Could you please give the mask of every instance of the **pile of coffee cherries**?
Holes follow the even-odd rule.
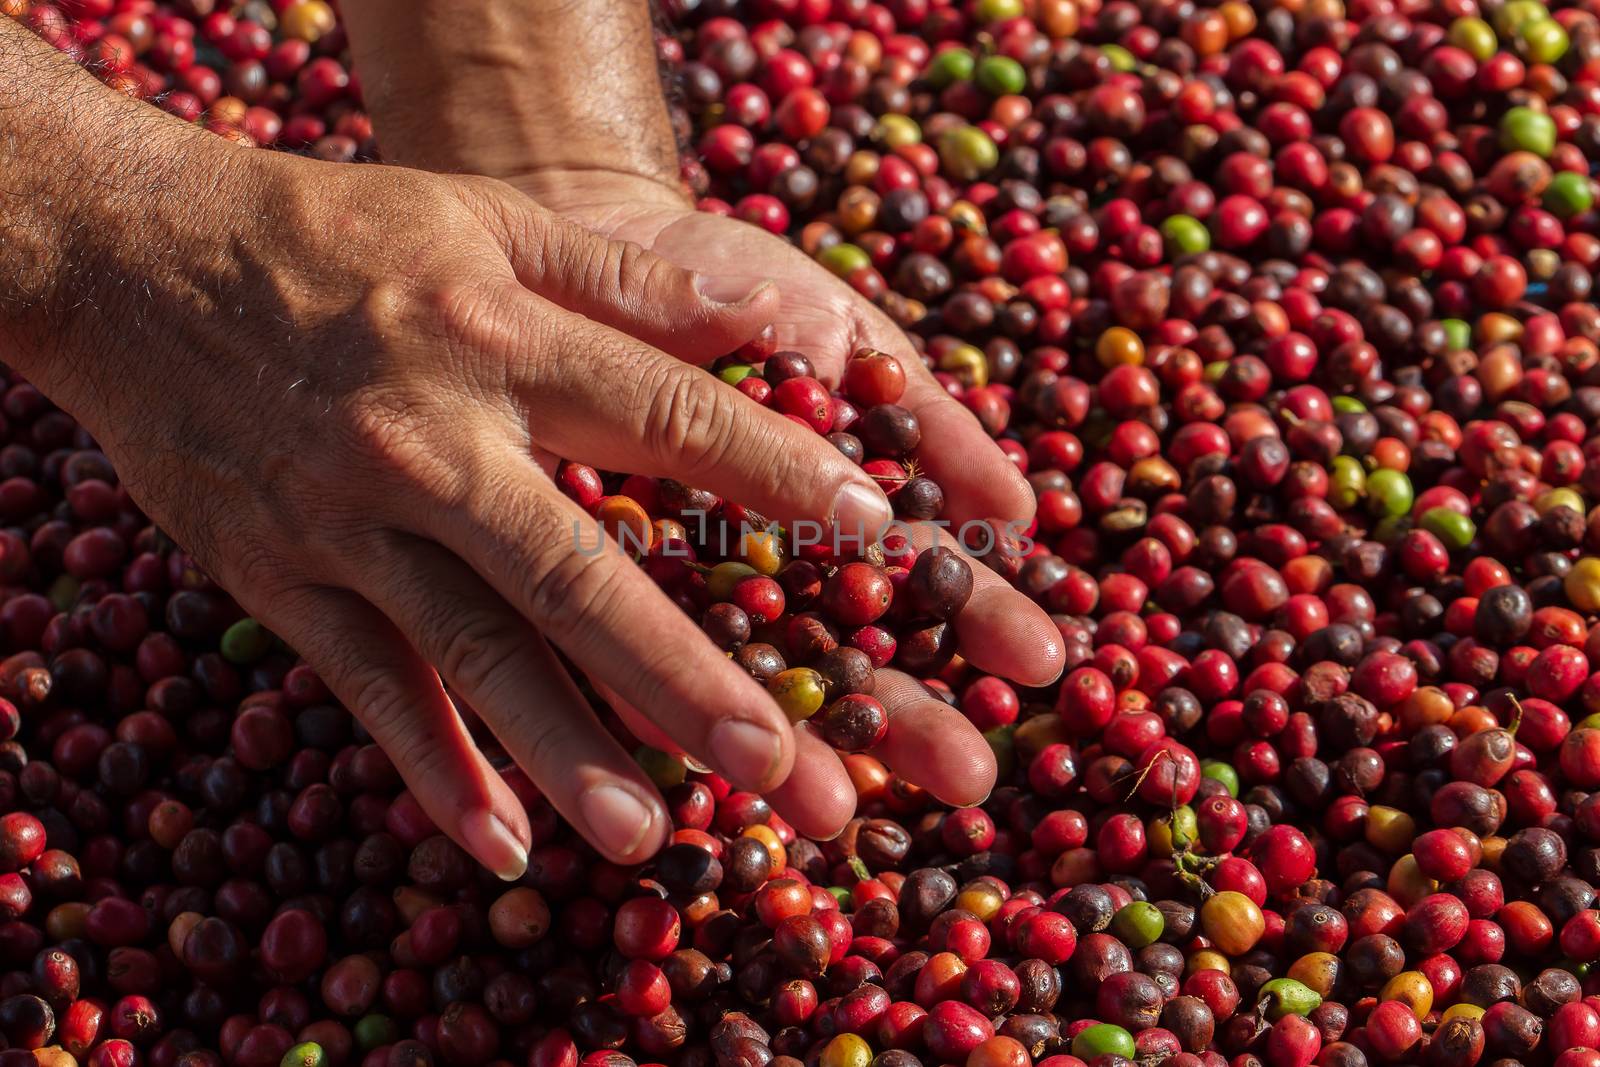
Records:
[[[1600,3],[1472,0],[679,0],[657,45],[672,70],[686,181],[703,206],[787,237],[907,330],[916,353],[1030,480],[1039,506],[1027,539],[976,556],[1052,613],[1068,651],[1064,678],[1038,691],[982,674],[962,657],[951,628],[975,577],[961,554],[891,537],[857,557],[794,549],[748,510],[690,486],[566,464],[557,477],[726,652],[842,751],[861,805],[833,841],[800,838],[768,804],[673,754],[640,749],[676,824],[671,844],[639,869],[597,859],[517,770],[503,772],[530,812],[535,844],[519,884],[498,883],[433,827],[385,757],[307,668],[146,522],[91,439],[25,381],[8,378],[0,403],[0,1067],[636,1067],[1600,1067],[1600,509],[1600,311],[1591,300],[1600,259]],[[119,87],[230,138],[345,160],[376,155],[335,10],[321,0],[215,5],[213,0],[5,0],[1,6]],[[862,351],[833,383],[767,336],[713,367],[726,385],[811,427],[875,477],[907,520],[942,513],[897,357]],[[919,678],[986,732],[1001,781],[982,806],[950,811],[874,757],[888,720],[873,694],[873,670],[891,665]]]
[[[327,0],[300,0],[231,4],[208,0],[179,0],[175,3],[131,3],[124,0],[63,0],[59,3],[4,0],[0,12],[19,19],[59,49],[91,67],[107,84],[239,143],[301,150],[332,162],[375,158],[371,121],[359,107],[359,86],[344,56],[348,40],[334,8]]]

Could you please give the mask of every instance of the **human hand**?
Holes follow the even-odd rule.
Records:
[[[607,236],[633,241],[714,280],[719,291],[742,292],[763,279],[776,282],[778,343],[806,353],[825,379],[835,382],[848,355],[865,345],[895,354],[908,374],[904,403],[918,412],[924,445],[915,458],[945,491],[946,516],[958,524],[987,519],[1026,521],[1033,509],[1032,491],[968,412],[940,389],[898,328],[868,303],[786,241],[744,223],[697,212],[676,186],[676,142],[657,71],[649,4],[595,0],[521,3],[514,19],[493,17],[503,9],[485,0],[423,0],[398,7],[378,0],[347,0],[342,7],[367,104],[386,156],[441,171],[502,177],[542,203]],[[944,802],[967,805],[984,799],[996,779],[993,752],[969,721],[904,673],[882,671],[875,692],[894,717],[887,741],[873,754]],[[1043,611],[983,566],[974,566],[975,594],[956,622],[962,655],[981,668],[1033,687],[1059,675],[1065,652],[1059,632]],[[839,758],[804,725],[796,731],[796,770],[770,797],[777,811],[805,835],[828,838],[854,814],[856,796]],[[676,747],[601,676],[596,686],[640,739],[660,747]],[[493,58],[482,49],[483,24],[495,23]],[[685,355],[703,361],[717,354],[702,351]],[[637,470],[625,456],[618,469]]]
[[[108,232],[92,251],[102,269],[61,300],[86,301],[115,349],[86,374],[87,343],[24,367],[42,389],[96,433],[134,498],[261,621],[301,652],[389,754],[434,822],[500,875],[520,875],[530,834],[523,809],[474,744],[442,682],[469,704],[560,812],[612,860],[639,862],[666,840],[671,823],[650,780],[593,715],[550,647],[608,686],[660,734],[746,790],[774,790],[787,777],[800,741],[764,689],[735,665],[621,552],[578,553],[601,537],[593,521],[550,478],[556,457],[683,480],[790,522],[801,519],[878,528],[891,512],[873,481],[823,440],[684,361],[735,349],[777,311],[770,286],[727,304],[702,296],[694,274],[558,219],[499,183],[237,150],[216,141],[216,155],[184,166],[215,189],[209,199],[181,182],[142,207],[141,222],[165,239],[160,259],[130,232]]]
[[[894,353],[908,373],[904,404],[916,412],[924,432],[915,460],[945,489],[946,515],[956,526],[993,517],[1016,521],[1031,517],[1034,499],[1025,481],[969,413],[936,383],[899,329],[868,302],[788,242],[740,220],[697,211],[680,194],[655,181],[629,174],[540,170],[507,179],[513,185],[606,236],[638,243],[673,263],[705,274],[720,289],[736,292],[769,278],[778,289],[777,347],[805,352],[823,378],[836,383],[850,354],[864,346]],[[992,753],[972,725],[906,674],[882,670],[877,695],[895,711],[894,727],[878,756],[910,780],[951,804],[972,804],[986,797],[996,778]],[[1043,686],[1059,675],[1064,656],[1058,630],[1039,607],[983,566],[974,566],[975,596],[957,621],[962,655],[979,668],[1029,686]],[[809,731],[801,731],[795,773],[770,797],[781,814],[805,834],[832,837],[855,812],[854,792],[839,758]],[[600,686],[634,733],[652,744],[666,743],[643,715]],[[931,529],[918,529],[919,549],[936,540]]]

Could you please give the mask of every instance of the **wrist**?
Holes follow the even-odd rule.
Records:
[[[677,181],[677,147],[662,89],[648,4],[643,0],[426,0],[397,5],[385,0],[345,0],[342,8],[349,31],[354,62],[387,159],[423,169],[507,178],[536,170],[598,167],[666,182]]]
[[[695,201],[677,178],[666,180],[651,175],[601,166],[531,168],[507,176],[506,180],[520,191],[542,205],[557,213],[581,218],[594,212],[613,208],[622,203],[641,210],[693,210]]]

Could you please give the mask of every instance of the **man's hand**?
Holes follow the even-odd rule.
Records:
[[[862,298],[785,241],[740,221],[698,213],[674,186],[678,168],[672,133],[658,79],[648,5],[644,0],[424,0],[398,9],[379,0],[345,0],[342,6],[366,100],[387,158],[437,170],[501,177],[605,236],[628,240],[681,267],[703,272],[715,293],[743,292],[763,280],[775,282],[780,345],[805,351],[831,381],[853,349],[866,344],[896,354],[908,372],[907,402],[920,415],[924,443],[916,458],[942,485],[952,520],[1026,520],[1034,506],[1028,486],[967,411],[939,388],[897,328]],[[875,695],[888,706],[894,721],[879,758],[947,803],[971,805],[985,798],[995,782],[995,758],[971,723],[907,675],[880,671]],[[975,591],[958,622],[962,654],[978,667],[1034,687],[1055,680],[1065,659],[1060,633],[1044,612],[981,565],[974,565]],[[804,835],[829,838],[855,813],[856,797],[839,758],[808,729],[799,730],[794,773],[770,795],[777,810]],[[648,743],[669,743],[606,677],[591,675],[634,732]],[[620,455],[613,467],[636,471],[637,461]]]

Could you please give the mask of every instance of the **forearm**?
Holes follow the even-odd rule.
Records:
[[[341,8],[350,32],[355,64],[386,158],[432,170],[508,176],[535,170],[610,169],[677,185],[676,146],[659,78],[650,12],[647,0],[416,0],[398,5],[386,0],[346,0]]]
[[[93,374],[103,383],[112,371],[108,365],[79,368],[87,354],[128,349],[140,299],[168,288],[168,275],[187,244],[200,193],[224,179],[223,161],[239,150],[110,89],[12,19],[0,20],[0,135],[0,186],[8,193],[0,223],[0,336],[6,344],[6,359],[64,402],[77,392],[71,379]]]

